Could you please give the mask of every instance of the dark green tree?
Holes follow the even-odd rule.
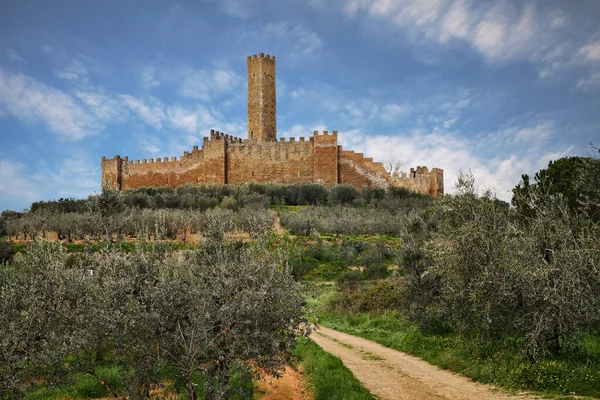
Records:
[[[523,217],[532,217],[536,210],[543,202],[551,197],[562,196],[565,200],[570,210],[581,211],[584,206],[585,202],[595,197],[593,185],[585,177],[589,175],[588,171],[593,165],[593,159],[582,157],[565,157],[558,160],[549,162],[548,167],[537,172],[532,180],[527,174],[522,175],[522,181],[513,188],[513,197],[511,203]]]

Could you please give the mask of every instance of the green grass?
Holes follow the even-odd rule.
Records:
[[[393,248],[399,248],[402,243],[402,237],[394,235],[362,235],[354,234],[356,235],[340,234],[331,234],[321,233],[320,236],[322,239],[345,240],[355,240],[364,241],[373,244],[384,244],[388,245]]]
[[[109,393],[95,376],[80,372],[74,372],[66,379],[64,384],[53,386],[42,383],[25,394],[25,400],[51,400],[74,399],[90,399],[108,397]],[[117,365],[106,362],[94,366],[94,373],[108,385],[116,394],[121,394],[126,375]],[[247,400],[253,398],[251,378],[241,370],[233,367],[230,382],[230,400]],[[168,393],[175,394],[177,399],[187,399],[185,383],[172,367],[168,367],[161,371],[159,378]],[[196,386],[196,392],[199,398],[204,398],[204,391],[206,382],[204,374],[196,370],[191,377]]]
[[[294,351],[295,354],[301,358],[305,373],[316,400],[365,400],[377,399],[367,389],[363,387],[350,371],[345,367],[340,359],[324,351],[317,345],[313,342],[307,339],[300,339]]]
[[[512,337],[495,341],[481,341],[471,338],[466,338],[451,334],[439,335],[426,335],[397,312],[389,312],[376,315],[369,313],[357,313],[353,315],[323,311],[314,313],[322,325],[374,341],[384,346],[417,356],[442,368],[458,372],[482,383],[491,383],[509,389],[535,391],[550,395],[566,396],[575,395],[600,397],[600,336],[586,335],[581,339],[579,352],[572,352],[556,359],[532,362],[522,350],[522,338]]]
[[[109,394],[97,378],[89,374],[77,372],[70,375],[71,384],[57,387],[42,384],[27,393],[25,397],[26,400],[58,399],[83,399],[105,397]],[[103,380],[114,390],[118,390],[122,385],[123,378],[121,370],[117,366],[109,364],[101,364],[94,367],[94,372],[99,378]]]

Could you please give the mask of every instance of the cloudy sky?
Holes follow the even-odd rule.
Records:
[[[313,130],[338,130],[340,144],[380,160],[399,160],[405,170],[418,165],[444,168],[446,189],[451,192],[458,170],[471,170],[480,186],[495,188],[498,197],[507,200],[521,173],[532,173],[562,156],[590,154],[589,141],[600,145],[600,1],[596,0],[331,0],[61,1],[1,0],[0,5],[0,209],[27,209],[32,201],[84,196],[100,190],[100,156],[128,155],[131,159],[178,156],[201,142],[211,128],[246,138],[246,56],[260,52],[277,56],[278,136],[310,136]]]

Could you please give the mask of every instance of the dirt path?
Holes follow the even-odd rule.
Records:
[[[527,395],[510,395],[496,391],[493,386],[476,383],[463,376],[436,367],[420,359],[395,350],[384,347],[374,342],[330,329],[321,327],[311,335],[311,339],[328,352],[340,358],[346,367],[350,369],[360,382],[374,394],[385,400],[418,399],[426,400],[431,399],[478,399],[498,400],[517,399],[537,399],[541,398]]]
[[[274,210],[270,210],[274,215],[274,220],[273,231],[278,234],[282,234],[281,235],[287,232],[282,226],[280,222],[280,218],[278,213]]]
[[[255,397],[261,400],[312,400],[314,398],[306,382],[303,378],[303,371],[301,365],[297,371],[288,366],[278,380],[271,377],[264,377],[257,382]]]

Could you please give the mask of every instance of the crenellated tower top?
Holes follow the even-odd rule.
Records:
[[[276,87],[275,64],[275,57],[262,53],[248,57],[247,61],[248,73],[248,139],[260,141],[277,141],[276,126]]]

